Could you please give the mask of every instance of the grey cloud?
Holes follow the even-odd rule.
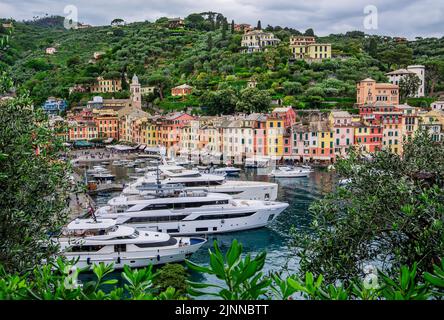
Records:
[[[257,20],[261,20],[263,27],[268,24],[292,27],[302,31],[311,27],[320,35],[325,35],[353,30],[360,30],[368,32],[393,36],[397,35],[412,38],[416,36],[443,36],[444,8],[444,1],[440,0],[335,0],[318,0],[314,1],[290,0],[167,0],[160,1],[146,0],[127,0],[123,1],[113,0],[104,1],[78,0],[27,0],[18,2],[14,0],[3,0],[0,4],[0,17],[12,17],[18,20],[31,19],[34,15],[44,13],[63,15],[64,6],[70,4],[77,6],[80,21],[96,25],[109,24],[112,19],[119,17],[130,22],[148,20],[152,21],[162,16],[185,16],[192,12],[213,11],[220,12],[237,22],[256,24]],[[364,30],[363,24],[364,16],[364,7],[368,5],[374,5],[378,8],[379,18],[379,30]]]

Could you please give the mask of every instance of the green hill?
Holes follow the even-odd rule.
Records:
[[[293,34],[301,34],[295,29],[268,26],[266,30],[271,31],[282,40],[281,45],[261,53],[245,54],[240,51],[241,34],[232,32],[230,23],[220,14],[192,14],[186,20],[185,29],[169,29],[167,19],[163,18],[155,22],[139,22],[117,27],[105,26],[73,30],[67,30],[61,27],[62,22],[57,17],[44,21],[16,22],[7,46],[0,51],[0,70],[6,70],[20,86],[20,90],[28,90],[38,106],[49,96],[65,97],[72,104],[82,103],[90,98],[91,94],[69,94],[69,88],[77,84],[92,84],[97,76],[131,78],[135,72],[143,85],[157,85],[159,89],[155,96],[146,97],[147,101],[169,110],[203,106],[207,113],[227,113],[235,111],[261,111],[261,101],[253,101],[252,97],[259,95],[262,100],[280,99],[298,108],[350,108],[354,102],[356,82],[367,77],[380,81],[386,81],[384,74],[391,69],[405,66],[409,64],[426,64],[428,71],[427,87],[435,92],[444,90],[444,39],[428,38],[400,44],[390,37],[368,36],[358,31],[318,38],[318,42],[331,43],[336,58],[318,63],[309,64],[302,61],[289,62],[288,38]],[[176,99],[169,95],[171,87],[187,82],[195,88],[194,94],[184,99]],[[257,81],[257,88],[245,91],[246,83],[253,76]],[[101,50],[106,53],[100,60],[93,62],[93,53]],[[57,47],[57,54],[45,55],[46,47]],[[113,96],[128,97],[128,85],[124,83],[124,91]]]

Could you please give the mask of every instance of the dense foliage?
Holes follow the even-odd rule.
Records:
[[[224,256],[215,242],[213,253],[210,249],[210,263],[208,267],[197,265],[188,261],[189,266],[197,272],[216,276],[222,281],[222,285],[188,282],[191,286],[188,291],[191,296],[209,295],[212,297],[226,300],[289,299],[338,300],[358,299],[363,300],[407,300],[442,299],[444,292],[444,264],[435,266],[432,273],[418,274],[416,264],[410,267],[403,266],[395,276],[391,277],[381,272],[368,274],[362,279],[354,279],[350,285],[336,284],[326,284],[322,275],[315,277],[308,271],[302,279],[293,274],[285,278],[277,273],[264,275],[262,271],[266,255],[265,251],[253,258],[248,255],[242,258],[242,246],[235,241]],[[126,266],[122,272],[123,286],[117,286],[119,281],[112,276],[113,266],[101,264],[93,266],[93,279],[79,284],[79,275],[87,271],[78,269],[59,258],[54,264],[36,267],[33,271],[24,274],[8,273],[0,266],[0,299],[19,300],[23,299],[52,300],[115,300],[126,299],[149,300],[182,299],[191,298],[170,287],[165,289],[156,285],[156,280],[160,275],[160,271],[154,272],[151,266],[145,269],[131,270]],[[207,287],[214,290],[201,291]],[[182,265],[173,265],[179,270]]]
[[[7,271],[22,271],[33,268],[37,264],[41,263],[42,259],[48,259],[57,249],[47,241],[48,235],[66,222],[67,214],[66,200],[68,185],[68,176],[69,171],[65,162],[59,160],[60,153],[64,149],[62,143],[50,126],[46,116],[39,110],[34,112],[31,101],[26,95],[18,98],[0,102],[0,118],[1,122],[0,131],[0,204],[0,262]]]
[[[370,264],[378,265],[380,269],[392,275],[403,265],[412,265],[416,261],[419,272],[431,271],[434,264],[440,264],[440,257],[444,251],[444,161],[444,142],[434,142],[427,132],[420,130],[413,139],[404,144],[404,153],[402,157],[387,151],[377,152],[370,161],[356,152],[352,152],[347,159],[340,160],[335,166],[338,174],[349,181],[345,186],[339,187],[324,198],[311,205],[310,212],[312,222],[309,230],[295,232],[295,245],[299,250],[302,272],[308,271],[325,275],[327,280],[332,283],[338,279],[348,281],[361,273],[365,265]]]
[[[31,23],[14,22],[15,27],[10,37],[8,49],[0,54],[0,70],[8,70],[16,81],[31,92],[31,96],[39,106],[49,95],[67,98],[73,104],[90,99],[92,94],[69,93],[69,88],[77,84],[91,85],[98,75],[124,79],[124,91],[114,96],[128,96],[128,80],[135,72],[143,85],[155,85],[157,89],[154,97],[145,97],[145,101],[167,110],[202,106],[204,112],[214,113],[213,104],[228,90],[232,90],[224,108],[231,111],[239,99],[238,110],[251,110],[251,102],[241,91],[245,89],[248,80],[255,78],[262,95],[275,99],[281,99],[298,108],[350,108],[355,100],[355,82],[371,76],[378,81],[386,81],[385,72],[414,63],[426,64],[427,69],[427,90],[432,93],[444,90],[444,40],[435,38],[419,39],[402,44],[396,43],[391,37],[369,36],[357,31],[317,38],[320,43],[332,43],[335,59],[310,64],[302,61],[292,61],[288,44],[289,36],[302,33],[290,28],[268,26],[265,30],[271,31],[282,40],[280,45],[265,52],[250,54],[242,53],[241,34],[228,27],[227,18],[217,12],[195,13],[185,18],[185,29],[169,29],[168,19],[163,18],[153,22],[141,22],[74,30],[64,30],[56,18],[42,23],[38,20]],[[170,95],[170,88],[186,82],[195,88],[194,93],[186,98],[177,99]],[[45,48],[55,46],[58,52],[53,55],[45,55]],[[105,52],[99,60],[93,58],[93,52]],[[313,34],[313,30],[306,30],[305,35]]]

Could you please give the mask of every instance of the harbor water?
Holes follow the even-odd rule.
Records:
[[[217,240],[222,251],[226,252],[234,238],[242,244],[244,253],[249,253],[254,256],[262,251],[268,253],[263,273],[274,272],[283,272],[283,275],[291,273],[297,270],[298,262],[293,250],[289,245],[291,241],[290,231],[293,227],[296,232],[308,226],[310,222],[308,211],[310,204],[332,190],[334,182],[334,176],[325,169],[317,169],[306,178],[271,178],[267,176],[269,169],[246,169],[237,177],[227,177],[231,180],[264,181],[276,182],[279,186],[277,201],[289,202],[289,207],[270,225],[264,228],[218,235],[209,235],[207,243],[197,252],[189,260],[202,265],[208,265],[209,260],[208,249],[212,248],[214,240]],[[125,184],[142,175],[135,173],[135,168],[117,167],[108,164],[107,168],[116,176],[115,182]],[[118,196],[120,192],[100,193],[94,196],[97,206],[106,205],[107,201],[113,197]],[[220,281],[215,277],[191,272],[190,276],[193,281],[209,283],[216,283]],[[99,163],[89,163],[89,167]]]

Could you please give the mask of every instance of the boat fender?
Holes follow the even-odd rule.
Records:
[[[121,259],[119,256],[117,259],[117,263],[120,264],[121,263]]]
[[[160,261],[160,255],[157,255],[157,261]]]
[[[88,257],[86,262],[87,262],[88,265],[91,265],[91,262],[90,259],[91,261],[90,257]]]
[[[223,218],[221,221],[222,224],[226,222],[225,221]]]

